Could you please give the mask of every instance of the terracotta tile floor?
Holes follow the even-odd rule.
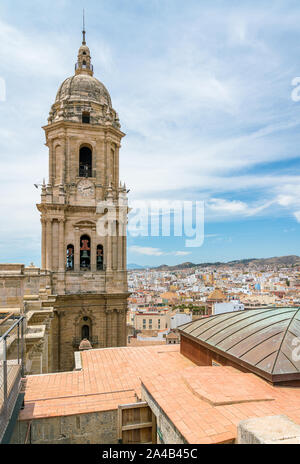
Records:
[[[236,439],[237,426],[240,421],[251,417],[257,417],[267,415],[285,414],[300,425],[300,388],[274,387],[253,374],[243,373],[230,367],[192,367],[176,373],[165,373],[155,377],[149,376],[142,379],[145,390],[149,392],[175,426],[188,442],[193,444],[200,443],[221,443]]]
[[[137,398],[141,396],[141,386],[140,377],[151,374],[156,376],[162,373],[170,373],[179,371],[194,364],[179,353],[179,346],[155,345],[157,346],[113,348],[86,351],[81,353],[83,370],[77,371],[32,376],[28,376],[25,399],[25,407],[20,416],[21,421],[42,417],[50,417],[116,409],[121,404],[136,402]]]
[[[131,403],[142,397],[141,382],[166,414],[189,443],[220,443],[234,440],[237,432],[237,424],[244,419],[266,415],[285,414],[300,425],[300,388],[280,387],[273,387],[253,374],[246,374],[229,367],[197,367],[179,352],[179,345],[155,345],[157,346],[113,348],[86,351],[81,353],[83,370],[79,371],[33,376],[28,376],[25,400],[25,408],[20,415],[21,420],[117,409],[119,404]]]

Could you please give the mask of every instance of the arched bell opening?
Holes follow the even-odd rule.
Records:
[[[82,235],[80,239],[80,269],[83,270],[90,270],[91,264],[91,254],[90,241],[90,237],[87,235]]]
[[[80,148],[79,157],[79,177],[92,177],[92,151],[89,147],[85,146],[84,146]]]
[[[66,260],[66,269],[67,271],[74,270],[74,246],[71,244],[70,243],[67,247]]]

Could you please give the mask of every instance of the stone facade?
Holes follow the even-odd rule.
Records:
[[[51,417],[36,419],[31,422],[31,431],[27,434],[29,424],[28,421],[18,421],[15,428],[10,444],[24,444],[27,436],[27,444],[118,444],[117,433],[117,410],[105,411],[68,416]]]
[[[51,277],[49,272],[41,272],[39,268],[32,266],[26,267],[22,264],[13,264],[9,263],[5,264],[0,263],[0,308],[14,308],[19,310],[23,305],[24,295],[38,295],[40,288],[50,288]]]
[[[112,108],[110,96],[103,84],[93,77],[90,52],[84,42],[79,50],[75,76],[63,81],[49,115],[48,125],[44,127],[49,154],[49,182],[42,185],[41,202],[37,207],[41,214],[42,234],[42,268],[52,273],[52,293],[56,296],[53,335],[53,370],[68,370],[74,368],[74,350],[78,349],[81,339],[87,336],[93,347],[121,346],[126,344],[127,281],[126,262],[126,237],[127,209],[126,186],[119,183],[119,152],[121,139],[125,134],[121,132],[117,114]]]
[[[104,85],[93,76],[90,52],[84,40],[79,50],[74,76],[66,79],[59,88],[55,101],[51,108],[47,124],[44,128],[46,137],[46,144],[49,149],[49,180],[41,185],[41,200],[37,207],[41,216],[41,268],[12,264],[0,265],[0,308],[16,308],[20,312],[30,313],[46,309],[47,305],[43,301],[44,295],[51,299],[52,317],[33,329],[27,330],[26,338],[31,359],[27,362],[28,372],[37,373],[74,369],[74,355],[82,338],[88,338],[94,347],[126,346],[127,283],[126,242],[127,215],[128,211],[126,185],[119,182],[119,151],[124,134],[121,130],[118,116],[112,105],[110,96]]]
[[[124,323],[127,306],[127,302],[122,294],[98,294],[84,294],[66,295],[57,297],[55,305],[55,315],[53,323],[53,362],[55,371],[66,371],[74,369],[74,351],[78,350],[80,342],[82,338],[82,324],[89,326],[89,339],[93,348],[100,348],[120,346],[126,346],[126,323]]]

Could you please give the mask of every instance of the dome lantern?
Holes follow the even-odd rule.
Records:
[[[82,44],[80,48],[79,47],[77,63],[75,65],[75,73],[76,75],[81,74],[87,74],[93,76],[93,67],[91,63],[91,58],[90,51],[86,44],[86,34],[85,27],[84,14],[84,10],[83,13],[83,17]]]

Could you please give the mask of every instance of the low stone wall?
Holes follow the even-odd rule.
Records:
[[[300,426],[284,415],[275,415],[273,416],[266,416],[257,418],[257,417],[241,421],[238,426],[238,431],[237,444],[300,444]]]
[[[49,271],[42,270],[39,268],[32,266],[25,267],[24,264],[0,263],[0,308],[19,308],[23,307],[23,300],[25,295],[38,295],[41,288],[43,289],[50,288],[51,280],[51,276]]]
[[[27,444],[115,444],[118,442],[117,431],[117,410],[113,410],[76,415],[34,419],[31,423],[31,431],[28,430],[29,421],[18,421],[11,440],[11,444],[24,444],[27,436]]]

